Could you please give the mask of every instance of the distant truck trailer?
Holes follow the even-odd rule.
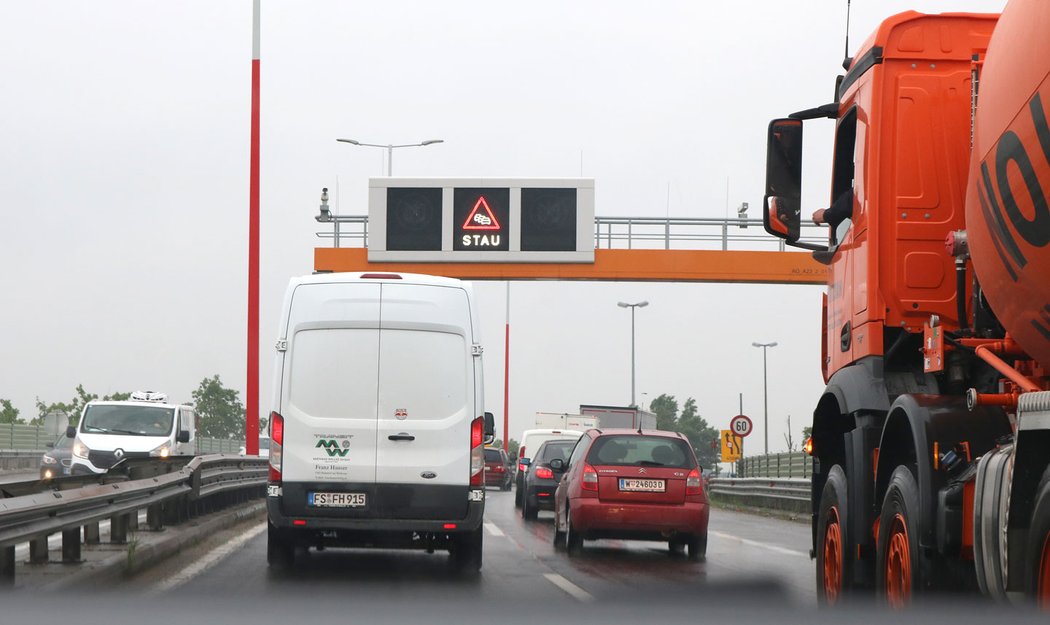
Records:
[[[563,429],[581,431],[598,427],[598,418],[593,416],[580,414],[545,412],[536,412],[535,421],[535,428],[542,429]]]
[[[597,427],[605,428],[656,429],[656,415],[650,412],[631,407],[592,405],[580,405],[580,411],[581,415],[596,417],[598,421]]]

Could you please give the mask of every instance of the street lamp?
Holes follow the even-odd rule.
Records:
[[[631,308],[631,407],[636,407],[635,398],[635,309],[648,306],[648,301],[642,301],[637,303],[631,304],[624,302],[618,302],[618,306],[622,308]]]
[[[771,348],[777,346],[777,342],[766,343],[752,342],[753,347],[763,348],[763,375],[764,397],[764,442],[765,454],[768,455],[768,398],[767,375],[767,359],[766,361],[767,348]]]
[[[387,150],[387,177],[392,176],[392,159],[393,149],[397,148],[414,147],[422,147],[445,142],[441,139],[433,139],[411,144],[376,144],[360,142],[354,139],[338,138],[336,142],[341,142],[363,147],[372,147],[383,148]]]

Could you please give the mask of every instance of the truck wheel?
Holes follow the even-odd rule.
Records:
[[[294,545],[286,534],[268,522],[267,533],[267,560],[268,566],[277,569],[288,569],[293,566],[295,553]]]
[[[478,573],[482,566],[483,534],[483,529],[480,525],[476,530],[469,532],[455,535],[452,540],[451,551],[452,561],[458,571],[465,573]]]
[[[1032,556],[1028,568],[1027,592],[1034,599],[1041,610],[1050,611],[1050,466],[1044,473],[1037,492],[1036,501],[1031,520],[1027,552]]]
[[[851,586],[852,578],[848,532],[848,494],[846,476],[840,465],[834,465],[830,471],[820,498],[817,532],[816,557],[816,584],[818,601],[821,605],[834,606]]]
[[[913,594],[922,587],[924,563],[919,553],[919,496],[916,481],[910,469],[904,466],[898,466],[893,473],[885,496],[879,521],[877,572],[877,589],[891,608],[902,608],[908,605]]]

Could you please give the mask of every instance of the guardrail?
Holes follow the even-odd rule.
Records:
[[[0,485],[0,585],[14,584],[16,544],[29,542],[31,563],[44,563],[49,560],[48,536],[62,532],[62,563],[81,562],[81,527],[85,543],[100,543],[99,521],[110,519],[110,543],[127,544],[129,531],[137,529],[139,510],[146,509],[146,523],[151,530],[160,530],[165,524],[174,525],[204,513],[264,495],[268,472],[267,460],[254,457],[210,455],[165,462],[144,462],[123,467],[123,471],[97,476],[81,476],[22,482]]]
[[[20,423],[0,424],[0,450],[35,451],[40,454],[46,451],[47,443],[53,443],[62,435],[50,434],[45,426]],[[237,439],[224,439],[201,437],[196,437],[196,453],[201,454],[226,453],[237,453],[243,444],[243,440]]]
[[[747,457],[737,462],[737,476],[744,477],[793,478],[810,478],[813,473],[813,458],[803,452],[789,452]]]
[[[771,250],[785,251],[784,241],[770,236],[764,232],[762,219],[730,218],[612,217],[596,215],[594,225],[595,249],[706,249]],[[317,237],[331,240],[334,248],[345,246],[367,248],[369,239],[369,215],[328,215],[314,218],[319,222],[332,225],[331,232],[316,232]],[[826,228],[803,219],[801,241],[818,244],[827,243],[828,235]]]
[[[714,501],[807,514],[811,512],[811,479],[743,478],[713,478],[709,481],[708,495]]]

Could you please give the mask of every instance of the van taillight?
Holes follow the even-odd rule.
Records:
[[[402,279],[402,276],[392,273],[365,273],[360,276],[360,278],[365,279]]]
[[[269,482],[274,483],[280,483],[282,479],[283,444],[284,424],[283,416],[276,412],[271,412],[269,425],[271,442],[269,456]]]
[[[484,472],[484,452],[483,448],[484,438],[484,417],[479,417],[471,422],[470,443],[471,443],[470,458],[470,485],[479,487],[483,486]]]
[[[688,475],[686,481],[686,495],[698,495],[702,494],[702,482],[701,475],[698,468],[694,468]]]
[[[598,475],[595,469],[588,464],[585,464],[583,469],[582,482],[581,486],[584,491],[598,491]]]

